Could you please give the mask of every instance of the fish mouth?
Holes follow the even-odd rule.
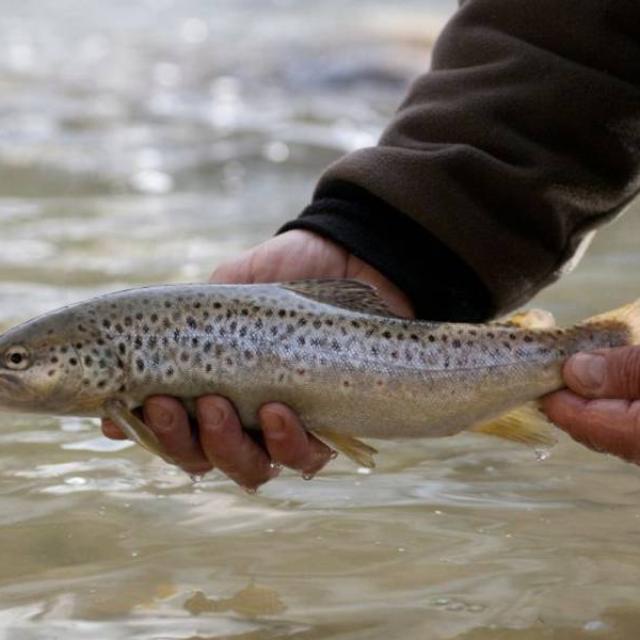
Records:
[[[23,386],[22,382],[18,377],[11,374],[0,373],[0,390],[15,391],[22,390]]]

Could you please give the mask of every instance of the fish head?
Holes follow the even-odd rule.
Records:
[[[63,310],[22,324],[0,335],[0,410],[15,412],[42,413],[57,415],[72,414],[80,396],[83,380],[83,364],[77,347],[84,339],[77,330],[77,323],[71,322],[70,312]]]

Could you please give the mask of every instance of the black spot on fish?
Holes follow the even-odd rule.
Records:
[[[103,346],[105,345],[105,341],[103,339],[99,338],[97,341],[97,343],[99,346]]]
[[[174,370],[172,367],[168,367],[165,373],[168,377],[172,377],[174,374]]]
[[[246,360],[252,360],[254,356],[254,354],[249,350],[245,350],[244,352],[244,356]]]
[[[193,304],[193,307],[196,309],[200,309],[202,305],[201,302],[197,301]]]
[[[145,335],[149,333],[150,329],[149,325],[145,323],[142,326],[142,331]]]
[[[190,358],[190,354],[187,352],[182,352],[180,356],[180,360],[184,363],[188,362]]]
[[[463,345],[461,345],[461,341],[458,339],[456,339],[452,341],[452,346],[455,348],[459,348]]]
[[[78,327],[77,327],[80,332],[86,332],[87,330],[85,326],[81,324],[79,324]]]
[[[77,344],[76,342],[75,348],[79,350],[83,348],[83,343],[79,342]]]
[[[298,321],[298,325],[301,326],[305,326],[307,323],[307,319],[305,318],[300,318]]]
[[[271,327],[270,333],[272,334],[270,335],[276,336],[278,332],[278,328],[274,326],[275,327]]]
[[[392,335],[390,331],[387,330],[383,332],[382,335],[385,339],[390,339]]]
[[[206,326],[205,324],[204,330],[206,334],[212,334],[214,330],[213,326],[211,324],[207,324]]]
[[[306,340],[304,336],[299,336],[297,339],[298,342],[300,346],[304,346],[306,344]]]
[[[360,323],[357,321],[356,320],[352,320],[351,322],[351,326],[355,327],[353,328],[358,328],[360,327]]]
[[[120,393],[124,393],[126,390],[126,385],[122,384],[118,389],[119,394]]]
[[[510,340],[514,341],[515,339],[516,341],[517,337],[515,333],[510,333],[509,336]]]
[[[54,364],[58,363],[59,361],[58,357],[53,356],[50,360],[51,363]]]
[[[531,343],[533,341],[533,337],[530,335],[525,335],[524,337],[524,341],[527,343]]]
[[[242,308],[240,314],[241,312],[241,315],[246,317],[247,316],[249,315],[249,310],[246,308]]]
[[[124,325],[128,327],[129,327],[132,325],[133,321],[131,316],[126,316],[124,319]]]
[[[411,340],[415,341],[419,341],[419,336],[416,334],[411,334],[410,337]]]
[[[191,340],[191,344],[194,348],[198,346],[199,342],[199,340],[197,337],[193,337]]]
[[[189,328],[192,329],[196,329],[197,327],[197,323],[194,317],[190,316],[189,315],[186,319],[186,323]]]
[[[121,355],[125,355],[126,353],[126,345],[123,343],[119,343],[118,348],[118,350]]]
[[[142,348],[143,344],[143,341],[141,336],[136,336],[134,343],[134,346],[137,350],[138,349]]]
[[[273,311],[271,309],[267,309],[265,312],[265,316],[267,317],[271,317],[273,315]]]
[[[100,369],[106,369],[107,367],[107,361],[104,359],[100,359],[98,364]]]
[[[77,366],[78,362],[79,361],[75,358],[70,358],[69,363],[72,366]]]
[[[143,372],[145,368],[145,366],[144,361],[140,358],[139,357],[136,361],[136,367],[139,372]]]
[[[49,370],[48,372],[48,376],[51,377],[53,377],[55,374],[55,370]]]
[[[227,357],[225,360],[225,364],[228,366],[232,366],[233,364],[233,360],[231,358]]]
[[[247,332],[247,328],[246,326],[242,326],[239,331],[238,334],[241,338],[246,336]]]
[[[158,367],[160,364],[160,353],[156,351],[152,355],[152,364],[156,367]]]
[[[111,327],[111,321],[108,319],[104,319],[102,323],[103,327],[108,329],[109,328]]]
[[[297,312],[294,310],[290,310],[289,313],[289,317],[291,318],[295,318],[297,316]]]
[[[170,308],[172,307],[172,303],[169,301],[165,301],[164,303],[164,307],[166,308]]]
[[[93,362],[93,359],[90,357],[92,356],[86,356],[84,359],[84,364],[89,367],[92,366]]]
[[[313,327],[316,329],[320,329],[322,325],[321,321],[319,320],[315,320],[313,323]]]
[[[124,331],[122,324],[118,323],[115,325],[115,329],[118,333],[122,334]]]
[[[100,389],[102,389],[106,387],[106,381],[102,380],[98,382],[97,387]]]
[[[139,321],[143,319],[143,314],[139,312],[138,312],[135,317]]]
[[[397,335],[397,339],[401,341],[404,340],[404,336],[405,337],[403,333],[398,333]]]
[[[150,336],[147,343],[149,348],[153,349],[157,347],[158,342],[158,338],[155,336]]]
[[[152,323],[156,323],[158,321],[159,317],[157,313],[152,313],[150,316],[150,320]]]
[[[212,365],[209,363],[208,363],[205,368],[206,372],[209,373],[212,371]]]
[[[330,318],[325,320],[325,324],[326,326],[331,327],[334,325],[334,321]]]
[[[173,333],[173,338],[176,343],[179,342],[180,338],[180,331],[179,329],[175,329]]]
[[[230,323],[229,328],[231,332],[235,332],[235,331],[237,328],[237,320],[236,322],[235,320]]]
[[[262,329],[264,325],[263,321],[259,318],[258,318],[255,323],[255,327],[257,330],[261,330]]]
[[[487,337],[491,339],[495,338],[495,334],[492,332],[488,332],[487,335]]]
[[[286,310],[282,309],[281,309],[279,310],[278,311],[278,315],[280,318],[284,318],[285,317],[287,313]]]
[[[220,302],[214,302],[213,304],[213,308],[216,309],[220,309],[222,306]]]

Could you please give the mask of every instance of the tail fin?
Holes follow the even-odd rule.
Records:
[[[628,344],[635,345],[640,344],[640,298],[636,301],[619,308],[590,318],[580,323],[580,326],[589,326],[594,328],[607,329],[622,329],[627,332],[629,337]]]

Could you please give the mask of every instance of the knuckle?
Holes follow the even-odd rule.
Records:
[[[617,381],[621,391],[626,398],[636,398],[640,397],[640,347],[624,348],[620,353],[618,363],[614,358],[612,370],[613,376]]]

